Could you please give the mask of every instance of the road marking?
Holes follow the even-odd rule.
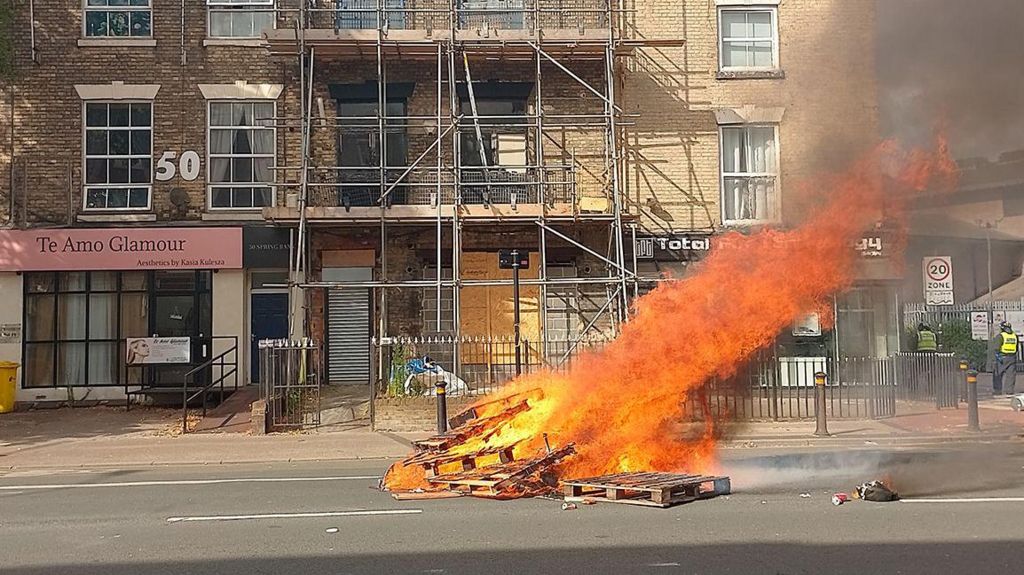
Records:
[[[377,510],[299,513],[282,513],[239,515],[201,516],[183,517],[171,517],[165,520],[169,523],[194,522],[229,521],[272,519],[317,518],[325,518],[357,516],[402,515],[418,514],[422,513],[422,509],[400,509],[396,510]]]
[[[930,498],[908,499],[901,499],[900,501],[906,503],[981,503],[1004,502],[1024,502],[1024,497],[979,497],[975,498]]]
[[[189,486],[246,483],[319,482],[355,480],[379,480],[381,476],[362,476],[305,477],[279,478],[240,478],[193,480],[168,480],[100,483],[58,484],[24,485],[0,486],[0,491],[31,490],[45,490],[79,488],[145,487],[152,486]]]
[[[677,562],[667,562],[665,563],[654,563],[646,565],[649,567],[677,567],[681,564]]]

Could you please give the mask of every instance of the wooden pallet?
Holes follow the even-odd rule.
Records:
[[[506,494],[507,490],[530,490],[538,480],[534,477],[575,452],[574,444],[569,445],[539,457],[486,466],[464,471],[433,476],[426,479],[432,484],[442,486],[447,489],[472,495],[488,497],[498,497]]]
[[[601,502],[611,502],[660,507],[667,507],[696,500],[729,494],[731,490],[730,478],[722,476],[705,476],[651,472],[647,473],[623,473],[562,481],[563,491],[567,501],[584,499]]]
[[[498,463],[508,463],[513,461],[513,451],[515,445],[490,448],[467,454],[453,454],[446,452],[422,452],[404,460],[403,464],[423,465],[428,478],[440,474],[440,467],[452,464],[459,463],[463,471],[468,471],[482,466],[480,461],[497,456]]]
[[[506,410],[510,408],[520,410],[519,406],[526,403],[527,400],[542,396],[542,390],[539,388],[531,388],[531,389],[495,400],[477,403],[448,419],[450,428],[458,428],[479,418],[483,407],[498,404],[504,406],[503,412],[498,414],[498,416],[503,415]]]
[[[500,429],[503,424],[519,413],[529,408],[525,400],[524,400],[491,417],[469,420],[466,424],[451,430],[446,433],[421,440],[414,441],[413,444],[418,450],[437,453],[444,452],[456,445],[464,443],[468,438],[472,437],[485,441]]]

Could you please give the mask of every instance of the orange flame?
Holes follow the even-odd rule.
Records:
[[[586,476],[629,471],[710,472],[715,464],[715,424],[708,414],[698,426],[685,424],[684,401],[712,380],[732,377],[758,350],[771,346],[777,335],[810,310],[828,310],[832,296],[851,287],[859,259],[852,245],[883,216],[900,227],[905,204],[913,193],[949,185],[955,180],[955,168],[942,141],[934,152],[906,151],[887,141],[843,174],[820,178],[813,187],[829,191],[798,227],[789,230],[767,229],[748,235],[735,232],[724,234],[696,273],[682,280],[665,282],[635,303],[634,315],[614,342],[579,359],[568,374],[543,373],[525,376],[485,402],[529,392],[529,408],[514,415],[490,433],[471,437],[450,450],[454,453],[472,453],[486,448],[514,446],[516,458],[543,450],[545,432],[553,446],[575,442],[577,453],[559,466],[560,476]],[[401,490],[425,486],[422,469],[395,465],[384,478],[386,488]],[[478,416],[492,416],[507,408],[508,402],[481,404]],[[825,324],[832,324],[831,313],[825,314]]]

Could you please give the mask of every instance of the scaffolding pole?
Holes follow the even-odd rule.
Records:
[[[307,31],[318,27],[312,16],[327,14],[337,35],[343,27],[339,10],[303,1],[297,9],[274,11],[297,13],[295,32],[300,66],[299,74],[301,154],[299,183],[276,184],[286,189],[298,187],[298,227],[288,287],[306,289],[368,288],[375,291],[377,337],[387,336],[388,292],[394,288],[424,288],[425,298],[432,289],[436,307],[433,319],[440,330],[445,316],[442,303],[445,289],[451,289],[451,318],[454,335],[462,334],[461,300],[463,287],[508,286],[508,281],[464,278],[462,255],[467,225],[484,217],[467,211],[463,185],[485,186],[484,207],[495,203],[492,161],[488,159],[470,64],[471,58],[499,58],[533,67],[533,113],[514,117],[486,116],[487,127],[533,126],[535,142],[526,142],[526,166],[512,166],[533,176],[514,180],[540,204],[539,216],[522,223],[537,223],[539,278],[521,281],[523,285],[538,286],[542,342],[547,343],[549,289],[559,286],[607,285],[606,301],[588,321],[579,338],[594,328],[599,318],[614,309],[612,327],[628,319],[631,282],[633,299],[639,295],[639,284],[649,280],[638,276],[636,253],[627,264],[625,212],[622,195],[625,183],[620,129],[631,124],[616,100],[618,46],[621,42],[618,15],[627,11],[620,0],[608,0],[597,10],[542,9],[538,1],[522,10],[524,16],[532,18],[530,39],[513,40],[518,50],[505,55],[506,41],[466,41],[457,33],[465,28],[460,0],[447,0],[447,10],[395,7],[386,0],[374,0],[371,9],[351,11],[362,19],[375,10],[376,37],[344,40],[349,48],[361,45],[368,55],[372,40],[376,67],[377,103],[376,123],[379,158],[376,167],[378,192],[380,269],[374,282],[310,282],[311,234],[309,215],[313,192],[336,187],[339,197],[358,184],[343,181],[345,172],[363,167],[319,166],[313,154],[315,51],[325,40],[307,40]],[[436,78],[434,114],[388,116],[389,58],[402,58],[405,42],[417,43],[413,58],[434,58]],[[608,38],[585,44],[583,59],[603,62],[603,84],[591,82],[569,68],[571,54],[545,35],[541,16],[600,11],[606,19]],[[578,182],[576,148],[551,138],[551,150],[545,150],[545,140],[555,131],[603,131],[605,172],[601,177],[601,188],[611,196],[610,210],[589,214],[580,209],[579,194],[588,192]],[[433,229],[435,277],[427,280],[389,281],[389,226],[409,224]],[[601,112],[568,114],[545,113],[542,69],[550,63],[601,101]],[[610,266],[608,277],[549,277],[549,233]],[[419,125],[435,124],[431,142],[394,180],[389,173],[400,168],[389,164],[389,132]],[[450,33],[432,40],[429,52],[419,40],[388,39],[389,20],[399,10],[408,19],[425,15],[446,17]],[[433,189],[433,217],[389,223],[388,211],[400,186],[413,192]],[[592,221],[600,224],[610,237],[605,255],[553,227],[557,221]],[[461,58],[480,166],[469,165],[460,141],[467,116],[459,107],[457,58]],[[560,192],[553,186],[562,186],[574,204],[571,220],[548,209]],[[555,177],[545,156],[556,148],[563,150],[561,161],[569,161],[567,176]],[[444,225],[451,209],[451,274],[447,280],[444,265]],[[341,128],[360,117],[322,118],[325,127]],[[310,181],[321,171],[338,175],[335,183]],[[515,10],[483,10],[485,22]],[[481,172],[485,182],[466,181],[469,170]],[[290,306],[290,328],[295,326],[294,306]],[[510,201],[517,204],[518,188],[513,188]],[[460,362],[457,344],[453,342],[456,365]],[[418,176],[433,172],[433,183]],[[448,111],[444,111],[445,88],[448,92]],[[348,225],[349,219],[337,219],[338,225]],[[636,224],[629,224],[632,236],[636,236]],[[295,168],[274,166],[283,173]],[[377,357],[378,365],[383,366],[384,356]],[[295,126],[290,120],[278,125]],[[495,226],[503,220],[496,215]]]

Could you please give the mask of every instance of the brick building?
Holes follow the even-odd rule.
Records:
[[[307,334],[326,343],[329,381],[359,383],[386,377],[384,349],[370,343],[371,338],[426,337],[446,343],[420,347],[446,364],[502,377],[512,369],[508,351],[467,352],[460,340],[505,337],[513,331],[511,271],[498,268],[498,249],[514,248],[530,253],[520,299],[528,363],[558,363],[582,339],[608,337],[628,316],[628,303],[667,270],[680,274],[725,230],[791,222],[800,214],[786,191],[820,171],[839,168],[877,140],[872,1],[473,0],[221,1],[48,3],[0,0],[10,16],[14,80],[1,88],[0,191],[8,252],[27,255],[0,259],[3,292],[22,294],[0,304],[0,323],[23,326],[20,340],[0,344],[0,353],[25,363],[22,396],[28,399],[64,393],[67,386],[123,384],[134,372],[119,367],[124,338],[144,335],[237,336],[242,367],[251,366],[253,337]],[[91,264],[73,254],[37,253],[43,231],[62,240],[110,243],[128,231],[140,241],[190,237],[196,250],[228,247],[239,258],[204,259],[199,252],[167,262],[156,256]],[[114,325],[92,329],[94,299],[112,302]],[[96,382],[67,366],[95,355]],[[54,306],[57,319],[45,326],[33,324],[38,306]],[[176,325],[188,291],[195,311],[188,329]],[[213,342],[194,353],[206,357],[229,344]]]

